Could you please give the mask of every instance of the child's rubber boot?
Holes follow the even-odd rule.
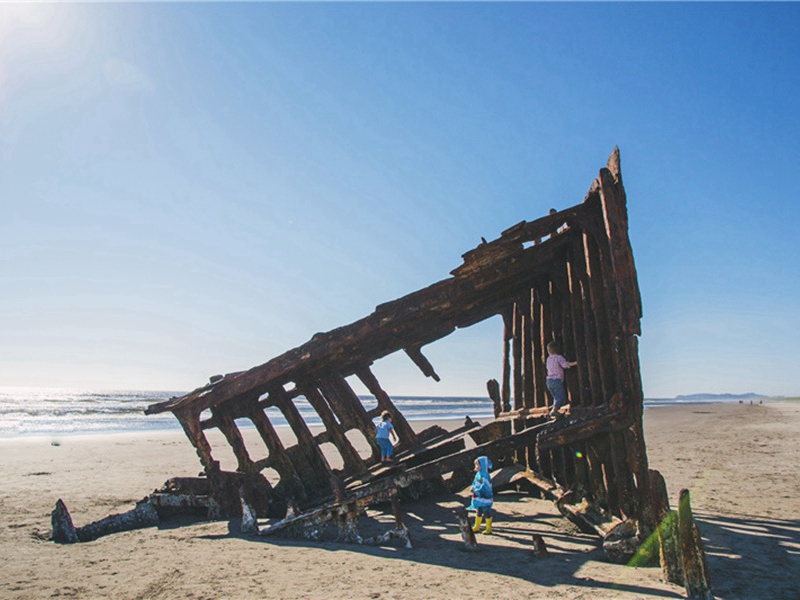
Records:
[[[485,534],[491,534],[492,532],[492,518],[487,518],[485,528],[483,532]]]
[[[483,521],[483,517],[479,516],[475,516],[475,523],[472,529],[472,531],[476,533],[479,532],[481,525]],[[487,522],[488,524],[488,519]]]

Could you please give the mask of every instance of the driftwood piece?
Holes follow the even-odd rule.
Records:
[[[706,562],[704,549],[699,531],[694,523],[690,501],[690,494],[688,489],[682,489],[679,494],[678,515],[678,549],[681,560],[685,588],[688,600],[713,600],[710,576]]]

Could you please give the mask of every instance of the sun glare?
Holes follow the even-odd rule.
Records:
[[[48,27],[55,19],[56,13],[54,5],[35,2],[19,2],[17,3],[6,3],[0,4],[0,40],[4,41],[9,37],[16,34],[26,35]]]
[[[18,2],[14,3],[0,3],[0,101],[4,98],[16,77],[29,68],[36,68],[53,60],[62,61],[69,55],[70,40],[74,39],[74,7],[45,2]]]

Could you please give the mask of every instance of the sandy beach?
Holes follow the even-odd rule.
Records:
[[[201,465],[181,432],[146,433],[0,440],[0,511],[3,520],[0,529],[0,598],[200,598],[416,599],[460,597],[593,599],[598,598],[681,598],[684,590],[660,580],[660,568],[630,568],[604,562],[598,538],[579,533],[549,502],[506,491],[496,497],[495,536],[479,536],[480,552],[465,553],[451,509],[465,500],[455,496],[432,498],[425,502],[404,505],[414,548],[374,547],[268,539],[255,541],[238,535],[238,522],[177,523],[113,535],[85,544],[60,546],[36,536],[50,533],[50,512],[59,497],[65,501],[77,526],[129,508],[171,476],[198,474]],[[800,401],[788,401],[754,405],[701,405],[647,409],[645,427],[650,466],[664,474],[673,506],[682,487],[690,488],[696,520],[704,537],[715,595],[724,599],[798,599],[800,593]],[[391,518],[371,513],[362,525],[362,533],[382,532]],[[535,559],[530,542],[531,533],[543,535],[551,556]]]

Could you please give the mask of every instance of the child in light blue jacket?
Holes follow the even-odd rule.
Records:
[[[479,532],[484,519],[486,519],[484,534],[492,534],[492,529],[493,513],[492,509],[493,503],[493,495],[491,478],[489,472],[493,465],[487,456],[480,456],[475,461],[475,465],[474,469],[476,474],[471,487],[472,497],[472,501],[469,508],[477,510],[473,532]]]

